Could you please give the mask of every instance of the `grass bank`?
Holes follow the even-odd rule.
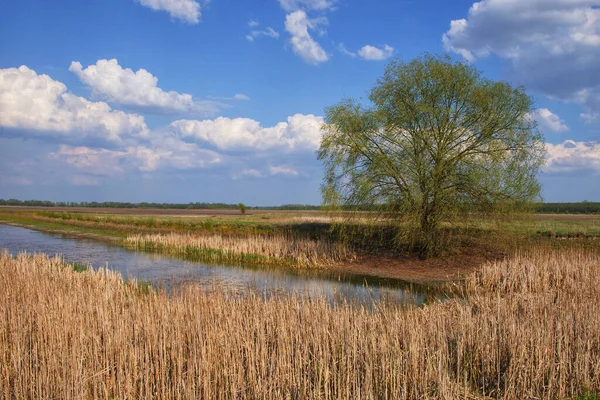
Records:
[[[77,235],[116,242],[126,247],[176,255],[198,261],[291,266],[297,268],[326,268],[335,271],[422,282],[452,279],[463,276],[488,260],[502,259],[516,252],[541,245],[557,248],[576,246],[600,249],[600,216],[529,216],[500,221],[473,216],[443,227],[450,246],[441,259],[420,261],[410,239],[398,240],[399,227],[383,221],[373,222],[366,218],[357,218],[350,224],[339,224],[344,220],[342,214],[331,215],[314,212],[264,212],[248,215],[221,213],[217,210],[205,210],[199,215],[163,215],[161,210],[154,210],[148,215],[128,215],[126,210],[102,210],[102,213],[28,210],[2,207],[0,211],[0,221],[44,231]],[[402,232],[412,231],[403,226]]]
[[[136,250],[153,251],[215,262],[230,263],[253,263],[275,265],[287,265],[299,268],[322,268],[355,259],[355,254],[345,245],[341,243],[336,243],[328,239],[314,240],[293,235],[279,234],[243,236],[205,235],[177,234],[162,234],[130,235],[124,241],[125,246]]]
[[[84,226],[57,219],[47,218],[41,217],[34,212],[12,211],[14,210],[0,210],[0,223],[23,227],[51,233],[64,234],[68,234],[76,236],[87,237],[107,241],[118,242],[126,237],[126,233],[118,230],[111,229],[100,224],[96,224],[93,226]]]
[[[160,291],[141,292],[135,283],[124,283],[120,275],[104,271],[75,272],[70,266],[44,256],[0,256],[0,398],[148,398],[273,399],[320,398],[421,399],[492,398],[515,399],[565,399],[600,392],[600,296],[600,255],[581,250],[553,251],[540,250],[490,264],[467,278],[463,286],[454,286],[455,299],[421,308],[405,308],[389,304],[378,305],[374,311],[344,304],[332,306],[323,300],[311,300],[297,296],[266,298],[252,291],[241,296],[223,291],[209,292],[191,285],[170,296]]]

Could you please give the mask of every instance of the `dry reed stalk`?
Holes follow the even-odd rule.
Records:
[[[465,297],[410,310],[385,303],[372,310],[344,305],[332,307],[325,301],[293,296],[286,298],[264,298],[252,291],[241,297],[223,291],[209,292],[191,285],[170,296],[163,292],[141,293],[135,283],[124,283],[119,275],[109,271],[77,273],[56,258],[23,255],[13,258],[5,252],[0,255],[0,398],[11,399],[71,398],[168,399],[455,399],[459,398],[548,399],[568,398],[579,393],[600,391],[600,255],[574,251],[521,255],[511,260],[490,264],[467,279]]]
[[[311,268],[324,267],[354,258],[354,254],[347,246],[326,239],[314,240],[284,234],[236,236],[226,235],[202,235],[180,234],[165,234],[129,235],[124,242],[126,246],[135,249],[157,251],[194,257],[216,262],[240,262],[270,264],[289,264],[299,267],[307,267]]]

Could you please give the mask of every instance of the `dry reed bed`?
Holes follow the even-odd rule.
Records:
[[[270,264],[286,264],[306,268],[316,268],[330,266],[336,263],[352,259],[356,256],[346,245],[326,239],[314,240],[289,234],[235,236],[218,234],[211,235],[171,234],[145,234],[129,235],[124,241],[125,246],[134,249],[160,252],[174,254],[217,262],[236,262]]]
[[[253,292],[241,297],[222,292],[210,293],[190,286],[169,297],[163,292],[140,293],[135,284],[124,284],[119,275],[105,271],[77,273],[57,259],[22,255],[14,259],[4,252],[0,256],[0,398],[148,399],[153,398],[226,399],[446,399],[487,397],[510,399],[559,399],[589,391],[600,392],[600,256],[570,251],[562,253],[541,252],[486,266],[482,272],[470,276],[464,290],[468,297],[415,309],[383,304],[374,311],[348,306],[332,307],[325,302],[292,296],[282,299],[265,299]]]

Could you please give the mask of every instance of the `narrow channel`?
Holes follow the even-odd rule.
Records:
[[[178,285],[191,283],[215,287],[221,286],[236,289],[256,288],[262,293],[296,293],[313,297],[323,296],[331,301],[343,301],[369,303],[386,300],[401,303],[424,304],[428,299],[425,293],[401,281],[371,278],[353,275],[346,276],[321,272],[297,271],[282,269],[219,265],[211,265],[183,260],[169,256],[138,252],[102,242],[56,234],[50,234],[24,228],[0,224],[0,250],[6,249],[14,256],[22,252],[33,253],[44,253],[50,256],[59,255],[68,263],[76,263],[88,265],[94,268],[105,267],[118,272],[126,279],[132,278],[171,288]]]

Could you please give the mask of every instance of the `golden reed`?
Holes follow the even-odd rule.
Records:
[[[284,234],[236,236],[219,234],[199,235],[171,233],[167,234],[143,234],[129,235],[124,242],[126,246],[137,250],[149,250],[198,258],[216,262],[240,262],[266,264],[289,264],[297,267],[312,268],[324,267],[354,258],[354,254],[346,245],[328,240],[313,240]]]
[[[571,250],[557,252],[539,251],[488,265],[469,277],[453,299],[414,309],[382,303],[373,309],[347,305],[332,306],[323,300],[310,300],[302,297],[266,298],[252,291],[241,295],[189,286],[169,295],[160,291],[143,292],[136,283],[124,283],[118,274],[107,271],[77,273],[54,257],[21,255],[13,258],[5,252],[0,254],[0,399],[179,399],[466,399],[483,398],[524,399],[560,399],[600,391],[600,255]]]

